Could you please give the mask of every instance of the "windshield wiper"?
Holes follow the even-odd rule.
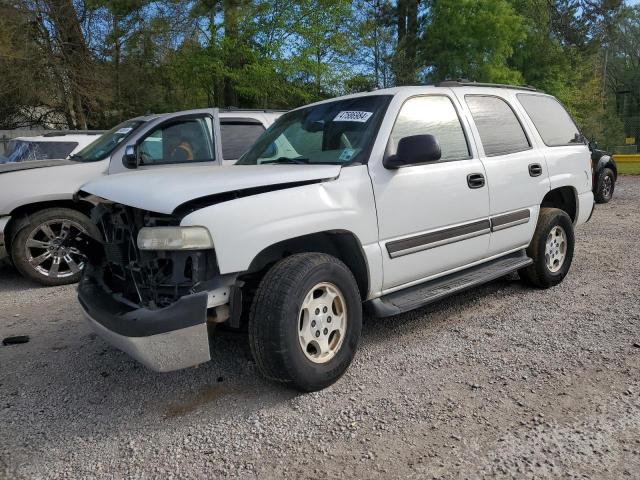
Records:
[[[83,160],[83,157],[81,155],[77,154],[73,154],[69,156],[69,159],[81,161]]]
[[[273,160],[269,160],[261,162],[261,164],[270,164],[274,163],[285,164],[309,164],[309,159],[301,157],[294,158],[286,157],[280,157]]]

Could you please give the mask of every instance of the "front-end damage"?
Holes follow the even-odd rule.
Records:
[[[229,320],[230,312],[228,305],[234,292],[235,276],[220,276],[214,249],[192,250],[151,251],[138,249],[137,236],[143,227],[178,227],[181,218],[146,211],[93,198],[95,205],[92,216],[103,236],[100,241],[83,239],[90,244],[84,246],[88,259],[78,290],[80,303],[94,330],[107,341],[152,369],[159,371],[171,371],[199,364],[210,360],[208,333],[213,323]]]

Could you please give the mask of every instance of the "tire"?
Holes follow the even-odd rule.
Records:
[[[263,278],[256,293],[251,309],[248,326],[250,347],[259,370],[266,377],[306,392],[323,389],[337,381],[351,364],[360,339],[362,322],[362,303],[356,282],[350,270],[338,258],[317,252],[292,255],[276,263]],[[333,301],[327,300],[337,291],[339,295]],[[316,335],[320,342],[314,344]],[[328,348],[324,352],[321,344]],[[344,328],[341,333],[338,324]],[[324,310],[323,301],[328,308]]]
[[[528,284],[541,288],[548,288],[559,284],[567,274],[571,265],[574,249],[575,239],[572,221],[566,212],[555,208],[542,208],[538,220],[532,241],[527,249],[528,256],[533,259],[533,264],[518,271],[520,278]],[[551,255],[547,255],[547,246],[549,240]],[[564,232],[564,242],[561,236],[556,235],[560,232]],[[563,251],[562,262],[559,258]],[[558,260],[556,265],[553,259]],[[550,263],[555,264],[551,268]]]
[[[55,286],[74,283],[79,280],[84,262],[84,256],[74,247],[68,246],[68,239],[78,231],[87,232],[96,238],[100,235],[96,227],[87,216],[75,210],[64,208],[48,208],[28,216],[28,223],[15,233],[11,243],[11,258],[14,265],[22,275],[44,286]],[[62,235],[64,225],[66,234]]]
[[[594,195],[596,202],[600,204],[607,203],[612,199],[615,187],[615,175],[613,171],[608,168],[604,168],[598,177],[598,180],[596,186],[595,195]]]

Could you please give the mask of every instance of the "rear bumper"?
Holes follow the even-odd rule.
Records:
[[[78,288],[78,297],[83,310],[93,330],[106,341],[115,347],[125,352],[150,369],[161,372],[173,371],[197,365],[210,360],[210,355],[207,325],[207,292],[199,293],[183,297],[168,307],[161,309],[134,308],[117,300],[88,275],[84,275]]]
[[[578,225],[586,222],[590,219],[594,209],[595,203],[593,192],[589,191],[578,195],[578,213],[575,224]]]

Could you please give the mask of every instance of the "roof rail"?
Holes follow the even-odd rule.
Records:
[[[48,132],[41,135],[44,137],[53,137],[69,135],[83,134],[84,135],[102,135],[106,130],[61,130],[57,131]]]
[[[471,81],[464,79],[460,79],[456,80],[446,80],[441,82],[436,85],[439,87],[456,87],[465,86],[488,87],[503,88],[512,89],[534,91],[539,91],[538,89],[532,86],[528,85],[512,85],[508,84],[486,83]]]
[[[251,112],[274,113],[279,113],[286,112],[289,110],[283,109],[255,109],[249,108],[229,107],[219,109],[220,112]]]

